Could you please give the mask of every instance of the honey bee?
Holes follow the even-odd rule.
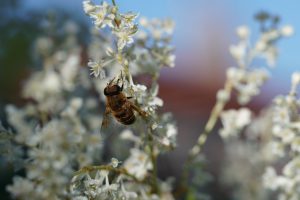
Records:
[[[122,86],[119,86],[118,83],[120,79],[118,79],[117,83],[113,83],[114,79],[107,84],[107,85],[104,90],[104,94],[106,97],[106,105],[104,117],[102,124],[102,127],[107,127],[109,121],[108,120],[108,114],[112,114],[116,120],[122,124],[126,125],[130,125],[134,123],[136,119],[136,117],[134,111],[136,111],[140,116],[144,117],[148,116],[146,112],[142,110],[136,105],[132,102],[128,100],[132,98],[133,97],[126,97],[126,96],[123,92],[123,87],[124,83],[122,83]],[[122,78],[122,73],[121,76]]]

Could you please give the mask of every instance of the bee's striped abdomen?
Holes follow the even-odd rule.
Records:
[[[114,115],[117,120],[121,123],[125,125],[129,125],[133,123],[134,123],[135,119],[135,116],[133,110],[129,108],[126,107],[129,105],[125,104],[122,109],[121,109],[116,112],[114,112]]]

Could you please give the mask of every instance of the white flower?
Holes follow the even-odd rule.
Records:
[[[216,97],[217,95],[217,100],[219,101],[226,102],[230,99],[230,95],[229,92],[223,89],[218,91]]]
[[[141,17],[139,21],[139,23],[140,25],[145,27],[148,26],[148,19],[144,17]]]
[[[42,86],[44,90],[50,93],[56,93],[60,91],[61,90],[61,86],[60,79],[58,73],[55,72],[51,70],[50,71],[46,71],[48,72],[46,73],[44,79],[42,83]]]
[[[97,5],[95,8],[93,12],[88,13],[93,20],[94,20],[94,24],[95,24],[97,28],[104,28],[108,25],[109,27],[113,27],[112,22],[112,21],[114,18],[115,17],[114,14],[110,13],[111,11],[111,9],[107,2],[104,1],[101,5]]]
[[[111,158],[111,165],[115,168],[117,168],[120,162],[119,163],[118,159],[114,158]]]
[[[298,137],[296,138],[292,141],[291,142],[291,149],[295,152],[300,153],[300,138]]]
[[[234,88],[238,91],[238,100],[241,105],[245,104],[249,102],[253,96],[259,94],[259,90],[261,85],[266,81],[268,77],[268,73],[266,70],[262,69],[254,69],[250,71],[244,69],[232,67],[228,69],[227,73],[227,77],[231,82],[232,83]]]
[[[146,95],[146,93],[147,87],[145,85],[139,84],[135,84],[131,86],[132,89],[134,93],[135,97],[136,100],[140,103],[142,103]]]
[[[137,144],[141,143],[141,139],[137,136],[135,136],[131,130],[127,129],[126,129],[122,131],[120,135],[120,138],[124,140],[127,140],[135,142]]]
[[[144,152],[136,148],[132,148],[130,152],[131,153],[129,158],[124,162],[124,167],[128,172],[128,173],[133,175],[140,180],[144,179],[147,174],[148,170],[151,170],[153,167],[150,159],[148,155]]]
[[[134,20],[137,18],[138,14],[136,13],[130,12],[128,12],[124,14],[121,14],[123,24],[124,23],[126,23],[126,25],[130,27],[134,26]]]
[[[61,114],[63,116],[74,117],[76,115],[78,111],[81,107],[83,103],[83,100],[82,99],[78,97],[73,97],[75,98],[71,99],[70,104]]]
[[[53,40],[51,38],[47,37],[39,37],[36,42],[35,46],[37,53],[44,55],[46,55],[53,49],[54,43],[53,45]]]
[[[163,106],[163,100],[161,98],[157,97],[153,97],[151,101],[148,102],[148,106],[153,107],[151,108],[155,107],[156,109],[157,106],[161,106],[159,107]]]
[[[276,190],[278,188],[277,179],[277,175],[275,169],[271,167],[267,167],[263,176],[263,178],[262,176],[264,186],[272,190]]]
[[[120,186],[121,185],[113,183],[111,184],[110,185],[109,180],[108,176],[109,172],[105,170],[100,170],[99,172],[98,170],[94,178],[91,178],[89,174],[86,174],[86,180],[84,180],[84,194],[88,196],[90,200],[90,198],[95,198],[100,199],[104,198],[105,199],[111,196],[113,196],[113,193],[118,191]],[[76,177],[73,177],[72,183],[75,183],[76,179]]]
[[[175,67],[175,62],[176,56],[174,54],[170,54],[170,55],[165,57],[165,62],[163,62],[167,65],[166,66],[172,67],[171,68]]]
[[[250,31],[248,27],[246,26],[241,26],[239,27],[238,27],[236,31],[238,36],[242,39],[247,39],[249,37],[250,33]]]
[[[239,44],[235,45],[231,45],[229,48],[229,50],[233,58],[236,59],[239,65],[240,66],[244,66],[245,64],[245,63],[244,59],[246,55],[246,51],[247,45],[245,42],[240,42]]]
[[[71,54],[71,55],[67,57],[65,61],[62,65],[60,69],[61,80],[63,85],[64,89],[68,90],[72,90],[75,86],[76,83],[75,82],[76,77],[79,71],[80,65],[80,56],[77,54]]]
[[[284,150],[284,145],[282,143],[274,141],[271,141],[268,146],[271,154],[277,157],[283,157],[285,155]]]
[[[13,185],[11,185],[7,186],[7,190],[12,194],[13,194],[14,197],[19,198],[25,198],[23,197],[31,193],[35,188],[35,186],[33,182],[27,179],[17,176],[13,178]],[[28,195],[27,198],[29,198]]]
[[[174,21],[170,19],[167,19],[162,21],[164,31],[168,34],[172,34],[174,30],[175,26],[175,25]]]
[[[290,178],[294,178],[295,176],[299,175],[300,171],[300,167],[299,169],[300,163],[300,158],[298,157],[293,158],[289,163],[288,163],[284,166],[283,171],[283,175]]]
[[[93,75],[97,78],[99,75],[100,77],[100,79],[104,79],[105,77],[105,71],[103,69],[105,63],[103,61],[97,62],[91,61],[91,59],[88,63],[89,68],[90,66],[92,73],[91,71],[91,75]]]
[[[89,0],[85,0],[84,2],[83,0],[83,7],[84,11],[86,14],[90,14],[96,10],[96,6]]]
[[[255,50],[259,52],[264,51],[266,50],[267,46],[267,45],[266,41],[262,40],[261,40],[257,41],[257,43],[255,45]]]
[[[122,27],[114,32],[118,39],[117,44],[119,50],[122,50],[125,46],[133,43],[134,42],[133,37],[133,36],[137,31],[138,30],[136,25],[135,25],[131,27]]]
[[[165,137],[162,138],[162,143],[167,146],[169,146],[172,144],[170,143],[175,143],[174,141],[176,140],[177,132],[178,132],[176,126],[174,124],[168,123],[170,124],[166,124],[166,133]]]
[[[223,138],[227,138],[231,136],[237,136],[237,135],[241,129],[242,130],[245,126],[249,124],[251,120],[251,112],[249,109],[245,108],[242,108],[238,110],[228,110],[221,113],[221,120],[223,125],[223,129],[220,130],[220,134]]]
[[[298,85],[300,84],[300,72],[294,72],[292,75],[292,82],[291,89],[291,93],[296,93]]]
[[[294,34],[294,30],[292,26],[288,25],[287,25],[283,27],[282,27],[280,31],[283,36],[288,37]]]

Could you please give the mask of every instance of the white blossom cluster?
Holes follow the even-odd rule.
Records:
[[[75,38],[77,25],[70,22],[65,24],[66,33],[65,38],[65,42],[58,47],[54,45],[54,38],[46,36],[37,39],[36,48],[40,54],[42,62],[42,68],[31,75],[25,84],[23,90],[23,97],[29,101],[24,107],[17,107],[9,104],[6,108],[8,120],[13,129],[9,132],[10,140],[13,145],[13,157],[24,162],[16,164],[16,169],[24,169],[25,173],[25,177],[17,176],[14,177],[12,185],[7,186],[7,189],[15,199],[66,199],[70,197],[69,190],[69,186],[70,180],[77,168],[97,162],[101,159],[102,138],[99,133],[101,117],[101,112],[94,112],[97,107],[97,97],[88,94],[92,84],[86,85],[82,83],[89,80],[88,73],[83,69],[81,69],[80,59],[80,47]],[[1,136],[5,136],[5,132],[1,132]],[[69,30],[70,26],[76,29]]]
[[[231,83],[233,87],[238,93],[238,102],[241,104],[247,104],[252,98],[260,93],[260,88],[267,79],[269,75],[267,70],[263,67],[258,67],[252,66],[254,61],[260,58],[266,59],[267,63],[270,67],[274,65],[278,54],[278,49],[276,45],[277,41],[283,37],[287,37],[293,34],[293,30],[291,26],[285,26],[281,28],[271,28],[262,32],[260,36],[253,46],[250,40],[250,29],[246,26],[240,26],[236,31],[239,38],[239,42],[235,45],[231,45],[229,50],[231,54],[236,61],[238,67],[232,67],[228,69],[227,74],[227,78]]]
[[[76,24],[69,22],[64,24],[64,31],[63,42],[57,44],[54,36],[43,36],[37,39],[35,47],[35,56],[41,65],[41,69],[33,72],[24,85],[22,93],[27,102],[24,106],[19,108],[10,104],[6,108],[8,120],[13,130],[1,130],[1,155],[6,155],[7,160],[18,164],[16,169],[24,169],[25,176],[15,176],[12,184],[6,187],[12,196],[17,199],[156,199],[172,200],[172,185],[167,181],[158,180],[156,158],[160,153],[173,149],[176,145],[177,129],[170,113],[157,114],[157,108],[163,106],[163,102],[158,96],[158,80],[161,68],[165,66],[174,67],[173,48],[170,44],[174,23],[170,20],[153,20],[141,19],[141,30],[135,22],[137,15],[131,12],[121,13],[116,5],[111,5],[104,1],[100,5],[96,5],[90,1],[83,1],[83,7],[86,14],[92,19],[94,26],[91,32],[91,41],[87,49],[87,54],[89,61],[82,66],[83,61],[82,54],[84,50],[77,39],[79,29]],[[104,157],[113,156],[104,151],[106,132],[102,132],[101,123],[106,101],[103,91],[107,83],[114,79],[120,81],[120,85],[124,84],[124,93],[132,98],[134,103],[147,113],[147,119],[143,119],[135,112],[137,120],[133,125],[126,127],[121,125],[108,127],[113,132],[120,132],[118,140],[128,141],[127,156],[120,161],[114,157],[109,165]],[[150,75],[152,81],[148,86],[134,82],[134,76],[145,75]],[[99,168],[92,168],[96,163]],[[114,123],[112,118],[110,123]]]
[[[159,113],[158,108],[163,106],[163,100],[158,97],[160,72],[163,67],[174,67],[175,63],[174,49],[171,42],[174,25],[173,20],[146,19],[133,12],[121,13],[114,0],[110,3],[104,1],[98,5],[89,0],[83,0],[83,10],[93,23],[90,42],[85,50],[79,42],[77,36],[80,28],[72,22],[65,22],[63,29],[64,34],[59,43],[55,39],[55,34],[43,36],[37,39],[35,46],[35,55],[41,69],[33,72],[24,85],[22,95],[27,102],[21,107],[10,105],[6,106],[7,120],[12,128],[5,130],[0,123],[0,155],[15,165],[15,169],[22,169],[25,174],[14,176],[12,183],[5,188],[16,199],[133,200],[172,200],[183,197],[190,199],[207,198],[202,192],[198,197],[199,187],[212,177],[204,171],[204,160],[201,151],[208,135],[213,129],[219,118],[223,126],[218,132],[225,142],[225,153],[222,180],[233,189],[233,199],[268,199],[277,196],[281,200],[300,200],[300,119],[299,115],[300,101],[297,93],[300,82],[300,73],[293,73],[291,89],[289,95],[276,97],[273,105],[257,116],[245,105],[255,96],[259,94],[262,86],[270,75],[266,67],[257,67],[258,59],[262,57],[270,68],[274,65],[279,51],[276,43],[282,38],[294,34],[291,26],[278,27],[275,16],[273,26],[268,28],[264,27],[257,41],[251,42],[249,29],[246,25],[239,27],[236,32],[239,39],[238,44],[230,46],[229,50],[237,65],[227,70],[224,88],[218,91],[216,104],[202,134],[191,151],[183,170],[182,179],[178,183],[178,188],[174,188],[172,179],[160,180],[157,174],[158,170],[157,157],[163,153],[173,150],[176,146],[177,127],[170,113]],[[147,114],[135,113],[136,121],[131,125],[116,124],[114,116],[110,116],[108,129],[101,127],[107,99],[104,94],[104,89],[110,83],[122,85],[123,92],[130,102]],[[231,99],[235,91],[238,103],[244,107],[224,110],[226,105]],[[149,83],[142,82],[140,77],[148,77]],[[272,195],[266,188],[277,192]],[[265,19],[264,12],[259,18]]]
[[[114,80],[120,80],[120,85],[124,85],[124,93],[128,96],[133,97],[133,101],[144,111],[147,113],[147,119],[142,119],[142,117],[137,115],[138,120],[128,129],[122,131],[119,138],[130,142],[133,145],[128,152],[129,156],[119,164],[116,168],[107,170],[83,168],[79,175],[74,177],[75,181],[71,184],[73,196],[77,198],[110,199],[173,199],[171,192],[171,185],[158,179],[155,174],[157,165],[155,160],[161,152],[170,150],[176,146],[176,141],[177,129],[173,122],[171,114],[166,113],[161,115],[157,114],[157,108],[163,106],[163,101],[157,96],[159,88],[157,82],[161,68],[166,66],[173,67],[175,57],[173,54],[173,48],[170,44],[174,25],[171,20],[149,20],[145,18],[140,18],[140,26],[139,30],[135,20],[138,15],[132,12],[124,13],[120,13],[117,5],[112,5],[104,1],[101,5],[97,5],[90,1],[83,1],[84,12],[91,18],[94,24],[94,40],[89,49],[89,55],[90,61],[87,63],[91,70],[91,74],[96,78],[92,80],[95,85],[95,87],[102,99],[104,99],[103,91],[109,81]],[[140,83],[134,83],[133,76],[138,76],[141,75],[150,75],[152,82],[148,85],[144,85]],[[102,34],[103,29],[111,33],[111,35],[98,37]],[[103,40],[110,42],[103,45]],[[83,176],[85,181],[77,178]],[[100,168],[106,166],[101,164]],[[118,173],[113,176],[109,174]],[[115,42],[116,47],[112,46]],[[76,185],[82,185],[78,188]]]
[[[40,70],[33,72],[23,87],[22,93],[27,102],[23,107],[6,106],[8,121],[13,130],[6,130],[1,126],[0,134],[1,154],[5,156],[6,160],[16,164],[16,169],[24,169],[25,176],[14,176],[12,184],[6,187],[12,196],[17,199],[156,199],[173,200],[171,182],[159,180],[157,176],[157,156],[161,153],[173,149],[176,145],[177,128],[172,119],[172,115],[168,113],[158,114],[157,109],[163,105],[163,101],[157,96],[159,88],[157,83],[160,73],[160,69],[165,66],[173,67],[175,58],[171,44],[171,40],[174,24],[171,20],[149,20],[142,17],[140,21],[141,26],[139,30],[136,21],[137,14],[131,12],[125,13],[120,13],[117,5],[112,5],[105,1],[100,4],[96,5],[90,1],[83,1],[84,12],[92,19],[94,25],[91,31],[91,41],[87,48],[87,54],[89,61],[82,66],[84,59],[81,54],[85,50],[79,43],[77,37],[79,29],[76,24],[69,22],[64,23],[63,31],[65,35],[57,34],[61,41],[58,45],[55,34],[50,36],[46,35],[37,39],[35,46],[35,58],[41,66]],[[147,119],[143,119],[135,112],[137,120],[133,125],[126,127],[121,125],[109,127],[110,131],[121,133],[117,140],[127,141],[127,157],[122,157],[122,161],[112,157],[111,163],[107,164],[106,156],[113,156],[103,148],[109,141],[105,140],[109,133],[102,132],[101,123],[106,101],[103,90],[112,79],[123,85],[125,95],[132,97],[134,103],[147,113]],[[151,83],[147,85],[134,82],[134,76],[150,75]],[[99,164],[96,169],[92,168],[94,164]],[[119,141],[110,141],[117,145]]]
[[[292,75],[292,85],[290,93],[285,96],[279,96],[274,99],[272,130],[273,137],[271,141],[275,147],[272,152],[277,159],[274,159],[272,163],[276,165],[276,161],[284,160],[288,160],[280,170],[277,170],[271,165],[267,167],[263,179],[264,185],[268,188],[275,191],[279,191],[278,199],[283,200],[292,200],[300,198],[300,167],[300,159],[299,155],[300,149],[300,139],[299,135],[300,129],[300,117],[299,113],[300,105],[300,101],[297,95],[297,88],[300,83],[300,73],[298,71]]]
[[[233,109],[222,112],[221,117],[220,115],[221,119],[223,126],[223,127],[220,131],[220,136],[224,138],[233,137],[237,136],[239,132],[241,132],[244,127],[249,124],[250,124],[251,118],[251,112],[249,109],[245,108],[242,108],[238,110],[233,110]]]
[[[246,26],[237,27],[236,33],[240,40],[237,45],[231,45],[229,51],[237,63],[237,67],[230,67],[227,71],[227,77],[225,87],[217,93],[217,101],[227,103],[230,99],[232,90],[237,91],[237,100],[239,104],[244,105],[250,102],[252,98],[260,93],[260,89],[269,76],[269,72],[264,67],[253,67],[253,63],[257,58],[262,57],[266,59],[269,66],[271,66],[275,63],[277,56],[277,48],[276,43],[280,38],[289,36],[294,32],[291,26],[285,26],[279,29],[273,28],[262,31],[258,40],[251,46],[250,35],[250,29]],[[244,129],[243,128],[251,122],[251,111],[245,107],[239,110],[234,110],[222,111],[220,117],[224,128],[220,130],[220,134],[223,138],[227,138],[229,136],[235,136]]]
[[[224,183],[234,186],[239,186],[233,188],[233,195],[234,199],[265,199],[274,198],[272,194],[263,187],[263,185],[275,191],[279,191],[278,198],[284,200],[299,199],[299,193],[297,173],[297,167],[298,153],[295,149],[299,148],[297,144],[297,121],[299,118],[299,100],[296,99],[297,87],[300,81],[299,73],[295,73],[292,78],[292,87],[289,95],[285,96],[280,96],[275,99],[275,105],[268,108],[257,117],[247,108],[243,107],[236,110],[226,110],[221,112],[220,117],[223,127],[219,132],[226,143],[226,154],[225,165],[223,169],[223,177]],[[230,67],[227,72],[227,81],[223,90],[218,91],[217,98],[219,102],[228,102],[230,98],[230,94],[233,88],[237,93],[237,99],[239,104],[243,105],[249,102],[254,96],[259,94],[260,88],[269,76],[268,71],[264,68],[252,68],[255,59],[260,57],[265,58],[269,66],[274,66],[278,52],[277,42],[280,38],[290,36],[293,32],[292,27],[286,26],[279,28],[275,27],[263,30],[261,36],[252,48],[250,38],[250,30],[245,26],[237,28],[237,34],[241,41],[236,45],[230,47],[230,52],[237,62],[239,67]],[[283,175],[277,175],[276,170],[270,166],[281,158],[281,161],[285,159],[289,156],[291,159],[282,170]],[[264,175],[264,168],[267,169]],[[235,173],[238,171],[242,173]]]

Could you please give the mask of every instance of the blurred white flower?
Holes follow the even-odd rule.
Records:
[[[127,140],[132,141],[137,144],[140,144],[141,143],[141,139],[137,136],[135,136],[131,130],[127,129],[126,129],[122,131],[120,135],[120,138],[124,140]]]
[[[166,125],[166,132],[165,137],[163,137],[161,142],[163,142],[161,143],[167,146],[169,146],[174,143],[174,140],[176,140],[177,133],[178,131],[175,125],[170,123]]]
[[[218,101],[225,102],[227,102],[229,100],[230,96],[229,92],[223,89],[218,91],[216,96]]]
[[[28,179],[17,176],[13,178],[13,183],[15,184],[7,186],[7,190],[12,194],[13,194],[13,197],[18,198],[22,198],[25,196],[28,198],[35,198],[34,194],[30,193],[36,188],[32,181],[28,180]],[[28,196],[29,195],[31,196]]]
[[[133,175],[140,180],[144,179],[147,174],[148,170],[150,170],[154,167],[153,166],[149,157],[148,154],[147,154],[139,149],[135,148],[134,148],[130,150],[130,157],[125,161],[123,167],[127,170],[129,174]]]
[[[276,190],[278,188],[277,181],[277,175],[275,169],[271,167],[267,167],[265,171],[265,173],[262,178],[263,180],[263,182],[264,186],[273,190]]]
[[[282,30],[280,30],[282,35],[286,37],[288,37],[294,34],[294,30],[292,26],[288,25],[285,26],[280,29]]]
[[[95,11],[96,10],[96,6],[89,0],[84,0],[83,3],[83,8],[85,13],[88,14],[89,14]]]
[[[75,98],[71,99],[70,104],[61,114],[63,116],[74,117],[76,115],[78,111],[81,107],[83,103],[83,100],[82,99],[78,97],[73,97]]]
[[[72,90],[75,85],[75,79],[79,71],[80,65],[80,55],[74,53],[74,54],[69,55],[66,59],[64,63],[62,63],[60,70],[61,79],[63,86],[64,89],[68,90]]]
[[[242,39],[244,40],[248,38],[250,34],[250,30],[249,29],[247,26],[241,26],[239,27],[238,27],[236,31],[238,36]]]
[[[118,159],[114,158],[111,158],[111,165],[115,168],[117,168],[120,162],[119,163]]]
[[[229,50],[234,59],[236,59],[237,62],[239,66],[244,67],[246,65],[245,60],[246,53],[247,49],[247,43],[246,43],[243,41],[240,42],[236,45],[231,45],[229,48]]]
[[[228,110],[221,113],[221,119],[223,126],[223,127],[220,131],[220,135],[224,138],[228,138],[233,136],[237,136],[237,135],[244,127],[250,123],[251,119],[251,112],[249,109],[245,108],[242,108],[238,110]]]

